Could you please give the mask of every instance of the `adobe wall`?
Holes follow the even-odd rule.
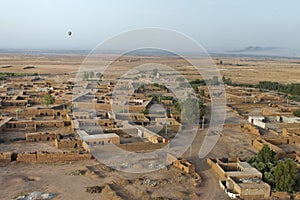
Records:
[[[268,128],[269,132],[276,136],[279,136],[281,134],[279,133],[278,132],[274,130],[269,128],[269,130]]]
[[[4,129],[6,131],[16,131],[14,130],[23,131],[30,131],[35,132],[36,130],[36,125],[33,121],[27,120],[23,120],[25,121],[10,121],[5,124]]]
[[[295,158],[294,158],[300,165],[300,155],[295,155]]]
[[[226,174],[224,170],[215,162],[212,159],[208,158],[207,159],[207,163],[211,168],[213,172],[217,175],[218,179],[222,181],[226,180]]]
[[[0,161],[9,161],[10,163],[12,156],[13,153],[11,152],[3,152],[1,153],[0,154]]]
[[[146,107],[142,105],[135,105],[133,106],[129,105],[129,112],[134,113],[139,113],[146,109]]]
[[[27,108],[26,110],[18,113],[19,116],[25,118],[31,118],[47,116],[52,116],[54,120],[55,117],[59,117],[64,118],[62,117],[67,117],[69,110],[56,110],[48,108],[39,109],[35,108]]]
[[[111,105],[112,104],[99,104],[97,103],[95,107],[96,110],[100,110],[111,111],[112,110]]]
[[[66,149],[77,148],[81,148],[82,146],[82,142],[81,140],[73,139],[75,138],[70,139],[72,138],[60,139],[57,138],[54,140],[54,144],[57,149]]]
[[[117,126],[116,122],[112,119],[99,119],[98,122],[100,126],[104,126],[110,128],[117,128]]]
[[[241,129],[247,131],[247,132],[255,135],[260,136],[260,132],[259,129],[255,126],[249,123],[244,124],[242,123],[241,122],[240,127]]]
[[[279,127],[280,128],[282,129],[283,128],[299,128],[300,124],[298,123],[281,123],[278,125]]]
[[[270,139],[267,139],[265,140],[272,144],[276,145],[289,144],[300,144],[300,137],[296,136],[289,136],[285,137],[279,137],[272,139],[274,138]]]
[[[265,199],[270,197],[270,195],[271,187],[266,185],[267,184],[262,184],[260,188],[260,185],[257,185],[257,187],[243,188],[238,184],[233,181],[233,190],[240,194],[240,198],[243,199]]]
[[[250,146],[251,146],[258,151],[262,149],[264,144],[264,143],[256,139],[255,140],[251,140],[250,142]]]
[[[262,108],[262,115],[265,116],[278,116],[283,115],[283,116],[287,115],[291,115],[293,113],[291,112],[286,112],[278,111],[278,109],[277,108],[269,107],[266,107]]]
[[[105,103],[96,103],[92,102],[94,103],[88,102],[73,102],[74,109],[75,108],[81,108],[90,109],[94,110],[94,109],[98,110],[111,111],[111,104]]]
[[[27,100],[3,100],[1,104],[3,105],[1,106],[25,106],[30,102]]]
[[[37,121],[31,120],[22,120],[18,121],[10,121],[5,124],[5,126],[4,130],[9,131],[17,130],[22,131],[20,130],[29,131],[35,132],[37,127],[63,127],[65,126],[65,122],[61,120],[46,120],[40,121],[42,120]]]
[[[290,199],[290,195],[286,192],[274,192],[276,191],[272,192],[271,197],[273,199]]]
[[[38,133],[29,133],[25,134],[26,140],[26,141],[30,142],[43,141],[47,141],[54,140],[60,137],[60,135],[55,133],[51,133],[45,132],[47,133],[40,132]]]
[[[138,134],[138,129],[136,128],[113,128],[110,130],[114,133],[115,133],[120,136],[120,135],[129,134],[129,135],[131,134],[135,135]]]
[[[73,161],[77,161],[91,159],[92,157],[91,155],[87,153],[69,152],[25,152],[17,154],[17,161],[22,162],[58,162]]]
[[[45,120],[43,121],[34,121],[34,122],[36,125],[36,127],[64,127],[65,125],[64,121],[54,120]]]
[[[190,163],[187,161],[183,159],[178,159],[172,163],[173,166],[189,174],[191,174],[195,173],[195,165]]]
[[[252,103],[256,101],[258,99],[254,96],[241,96],[245,94],[243,94],[240,96],[230,94],[226,93],[226,99],[227,103],[235,104],[248,103]]]
[[[261,138],[253,140],[250,141],[250,146],[251,146],[258,151],[261,150],[264,144],[268,145],[270,148],[271,149],[277,153],[278,154],[278,158],[284,157],[286,154],[282,149],[275,145]]]

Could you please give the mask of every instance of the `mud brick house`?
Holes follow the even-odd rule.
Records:
[[[187,159],[181,158],[177,158],[173,155],[169,153],[167,153],[167,162],[174,166],[174,167],[179,169],[189,174],[193,174],[195,171],[195,165],[186,160]]]
[[[52,141],[59,138],[60,136],[59,134],[55,133],[41,132],[37,132],[39,133],[27,133],[25,134],[26,140],[27,141],[34,142],[41,141],[45,142],[43,141]]]
[[[262,174],[257,169],[253,167],[248,163],[239,161],[239,159],[226,159],[228,158],[220,159],[212,159],[208,158],[207,161],[208,165],[211,166],[212,171],[216,174],[220,182],[221,187],[225,190],[229,197],[234,198],[238,197],[242,199],[266,199],[270,197],[271,187],[266,183],[262,181]]]
[[[62,138],[64,139],[55,138],[54,143],[56,148],[59,149],[64,149],[81,148],[82,146],[82,140],[70,137],[68,138]]]

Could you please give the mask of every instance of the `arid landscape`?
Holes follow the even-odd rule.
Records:
[[[181,123],[176,106],[177,98],[160,86],[154,90],[151,84],[140,92],[135,92],[129,103],[130,114],[120,113],[114,117],[110,117],[111,110],[109,93],[114,89],[116,79],[134,67],[146,63],[162,63],[177,70],[190,81],[202,78],[185,59],[174,57],[140,56],[124,56],[112,62],[107,71],[95,82],[95,75],[90,75],[85,81],[91,86],[85,86],[89,93],[81,94],[75,98],[72,94],[75,79],[78,85],[78,72],[86,56],[80,54],[48,55],[0,54],[0,71],[2,75],[1,94],[1,131],[0,136],[1,164],[0,177],[1,187],[0,199],[26,198],[30,194],[40,195],[45,192],[50,199],[200,199],[231,199],[233,194],[245,199],[254,198],[234,188],[224,192],[220,185],[221,181],[233,181],[230,176],[222,178],[222,172],[216,170],[212,162],[216,159],[238,159],[242,164],[262,148],[261,144],[268,144],[281,158],[287,156],[295,159],[299,166],[299,124],[295,122],[276,122],[276,116],[286,116],[292,118],[293,111],[299,108],[299,103],[292,100],[288,103],[283,94],[272,91],[246,87],[242,84],[258,84],[262,81],[277,82],[281,84],[299,83],[300,67],[300,60],[283,58],[225,57],[214,57],[213,62],[218,68],[225,81],[226,99],[226,118],[219,140],[207,157],[199,160],[199,151],[210,124],[211,95],[205,85],[197,85],[197,98],[205,104],[204,125],[200,125],[193,143],[181,157],[171,161],[168,165],[161,167],[156,164],[137,163],[130,166],[122,162],[121,167],[132,168],[138,171],[142,168],[151,166],[158,169],[148,173],[127,173],[107,166],[94,154],[93,147],[99,140],[100,150],[112,142],[119,147],[131,152],[147,152],[162,148],[172,140]],[[266,187],[268,192],[253,194],[255,198],[273,198],[284,195]],[[152,105],[160,105],[165,109],[172,108],[169,114],[149,113]],[[96,110],[95,116],[90,113],[88,107],[91,91],[96,91],[93,95],[97,102],[93,103]],[[114,56],[105,55],[98,62],[104,66]],[[147,71],[145,74],[133,81],[148,81]],[[161,119],[170,121],[167,128],[160,124]],[[47,102],[45,96],[50,95],[55,101]],[[256,122],[255,116],[263,116],[263,121]],[[288,138],[287,146],[279,142]],[[97,126],[101,127],[104,133],[97,132]],[[163,79],[165,75],[157,76],[156,79]],[[139,130],[144,130],[143,136],[139,135]],[[154,80],[153,76],[150,72],[149,78]],[[240,85],[232,87],[232,82]],[[295,142],[289,146],[291,139]],[[169,135],[165,133],[168,127]],[[128,120],[134,122],[129,125]],[[292,198],[299,198],[296,194]],[[214,160],[209,162],[208,157]],[[160,95],[158,100],[155,95]]]

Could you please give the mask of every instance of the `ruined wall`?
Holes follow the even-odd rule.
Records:
[[[100,126],[104,126],[108,128],[117,128],[117,123],[112,119],[99,119],[98,122]]]
[[[195,173],[195,165],[191,163],[186,160],[181,158],[177,158],[173,155],[169,153],[167,153],[166,159],[168,163],[169,163],[174,166],[174,167],[179,169],[189,174],[191,174]]]
[[[254,96],[239,96],[226,93],[226,99],[227,103],[235,104],[248,103],[252,103],[256,101],[258,99]]]
[[[82,146],[82,142],[83,141],[72,138],[60,139],[57,138],[54,140],[54,144],[57,149],[64,149],[77,148],[81,148]]]
[[[92,157],[91,155],[87,153],[71,152],[25,152],[17,154],[17,161],[22,162],[56,162],[75,161],[91,159]]]
[[[62,118],[67,117],[69,110],[56,110],[48,108],[38,109],[39,108],[30,107],[32,108],[28,108],[24,111],[18,113],[19,116],[23,118],[31,118],[42,117],[46,116],[53,117],[53,120],[55,117]]]
[[[255,135],[260,136],[260,132],[258,128],[255,126],[249,123],[243,124],[245,123],[241,123],[240,126],[241,129],[247,131],[247,132]]]
[[[10,163],[12,156],[13,153],[11,152],[3,152],[1,153],[0,154],[0,161],[9,161]]]
[[[25,134],[26,140],[26,141],[30,142],[43,141],[43,142],[46,141],[54,140],[60,137],[59,134],[54,133],[50,133],[46,132],[47,133],[40,132],[38,133],[29,133]]]
[[[29,104],[29,100],[3,100],[2,102],[2,106],[27,106]]]
[[[189,174],[193,174],[195,171],[195,165],[190,163],[187,160],[179,158],[171,164],[173,165],[173,166]]]
[[[36,130],[36,125],[33,121],[29,120],[24,120],[20,121],[10,121],[5,124],[4,130],[7,131],[16,131],[14,130],[23,131],[30,131],[35,132]]]
[[[34,121],[34,125],[35,123],[37,127],[64,127],[65,125],[64,121],[54,120],[45,120],[43,121]]]

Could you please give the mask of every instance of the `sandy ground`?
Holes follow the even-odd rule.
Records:
[[[196,169],[200,174],[202,178],[202,182],[200,187],[193,187],[191,178],[175,168],[165,169],[145,174],[130,174],[116,171],[112,171],[94,160],[78,162],[73,162],[49,164],[41,164],[11,163],[6,164],[2,163],[0,169],[0,178],[1,188],[0,199],[10,199],[17,195],[33,191],[52,192],[58,195],[53,199],[106,199],[100,194],[91,194],[86,192],[86,188],[92,186],[102,186],[109,184],[125,199],[149,199],[157,197],[167,197],[173,199],[228,199],[224,192],[220,189],[216,178],[206,164],[206,160],[200,160],[198,156],[199,149],[202,143],[205,130],[200,130],[192,145],[192,151],[187,150],[185,157],[192,160],[196,165]],[[218,142],[209,156],[215,158],[219,157],[234,156],[247,157],[255,152],[247,146],[252,136],[241,132],[240,128],[231,128],[225,127],[223,133]],[[227,110],[227,123],[236,125],[244,120],[237,117],[229,110]],[[147,179],[159,181],[159,186],[142,185],[140,180]],[[82,170],[86,173],[82,175],[75,175],[77,170]]]
[[[205,160],[199,160],[198,154],[205,132],[200,130],[198,135],[193,144],[191,154],[187,150],[186,157],[191,159],[196,165],[197,172],[199,172],[203,180],[202,185],[198,188],[191,185],[191,179],[188,175],[183,175],[179,170],[172,168],[168,170],[164,169],[150,174],[127,174],[108,170],[94,160],[79,162],[48,164],[4,163],[0,163],[0,182],[1,186],[0,199],[10,199],[20,194],[33,191],[52,192],[58,195],[53,199],[105,199],[101,194],[91,194],[86,191],[86,187],[92,186],[110,184],[125,199],[149,199],[157,197],[168,197],[172,199],[228,199],[218,186],[218,182],[205,163]],[[221,73],[235,81],[247,83],[254,83],[262,80],[277,81],[286,83],[293,82],[299,82],[300,72],[300,66],[297,60],[267,59],[256,60],[243,58],[223,58],[223,65],[218,65]],[[16,72],[50,74],[77,72],[84,58],[82,55],[71,55],[57,56],[8,55],[4,54],[0,56],[0,72]],[[254,153],[249,147],[249,140],[255,136],[243,133],[238,127],[232,127],[226,126],[223,130],[222,135],[212,151],[209,155],[211,157],[220,157],[237,156],[245,158]],[[190,68],[186,62],[180,59],[166,59],[162,61],[161,58],[152,57],[150,58],[130,58],[126,57],[118,60],[111,67],[109,71],[115,76],[119,75],[127,71],[133,64],[138,65],[144,62],[163,62],[178,69],[184,74],[190,78],[194,78],[198,75]],[[227,110],[227,116],[226,123],[229,124],[237,125],[244,120],[235,116],[231,111]],[[141,184],[141,180],[147,178],[153,180],[158,180],[159,186],[155,187]],[[83,170],[85,175],[70,175],[77,170]],[[35,148],[52,148],[44,145],[33,147]],[[103,58],[102,64],[108,63],[109,58]],[[27,66],[34,66],[34,68],[28,69],[23,68]],[[4,150],[12,147],[3,146]],[[17,144],[14,148],[21,150]]]
[[[215,64],[220,63],[221,59],[223,64],[216,65],[218,68],[221,74],[237,82],[246,83],[256,83],[263,80],[268,81],[277,81],[283,83],[300,83],[300,60],[295,59],[269,58],[264,59],[242,58],[214,58],[213,60]],[[0,72],[13,72],[36,73],[42,74],[61,73],[76,73],[80,68],[84,62],[85,56],[81,55],[55,55],[50,56],[44,55],[40,56],[30,55],[18,55],[0,54]],[[178,58],[167,59],[159,57],[138,57],[126,56],[120,58],[111,63],[113,57],[108,55],[107,57],[101,57],[91,62],[94,65],[104,66],[109,65],[106,72],[111,76],[119,76],[128,71],[133,67],[148,63],[158,63],[173,67],[188,78],[199,78],[199,74],[194,70],[186,60]],[[27,66],[34,66],[34,68],[28,69],[23,68]],[[195,58],[189,58],[193,60],[197,62]]]

